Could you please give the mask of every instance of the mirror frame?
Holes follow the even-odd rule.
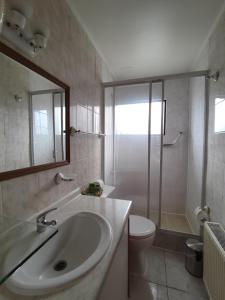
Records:
[[[2,181],[38,172],[70,164],[70,129],[69,131],[70,125],[70,87],[40,67],[35,64],[25,57],[6,45],[0,41],[0,52],[31,70],[35,72],[56,84],[61,87],[65,90],[65,107],[66,125],[65,123],[66,131],[66,160],[57,162],[44,164],[35,166],[18,169],[2,172],[0,172],[0,181]]]

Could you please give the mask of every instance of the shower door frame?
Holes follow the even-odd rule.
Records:
[[[150,154],[151,138],[151,124],[150,119],[151,113],[152,91],[152,83],[162,82],[162,92],[161,101],[165,100],[164,99],[164,84],[165,80],[182,78],[203,77],[205,78],[205,97],[204,118],[203,157],[202,183],[201,204],[202,209],[206,204],[206,190],[207,168],[208,161],[207,157],[208,149],[208,133],[209,93],[209,70],[202,70],[198,71],[158,76],[141,78],[126,80],[118,81],[106,82],[102,84],[103,90],[103,104],[105,108],[105,94],[104,92],[106,88],[112,87],[114,96],[115,97],[115,87],[120,86],[126,86],[131,85],[149,83],[149,113],[148,136],[148,183],[147,192],[148,190],[147,199],[147,210],[146,215],[149,219],[150,209],[150,160],[151,152]],[[163,158],[163,127],[162,125],[163,121],[163,117],[161,114],[161,128],[160,151],[160,160],[159,199],[159,207],[158,222],[157,226],[159,230],[164,231],[169,231],[161,228],[161,224],[162,192],[162,180]],[[113,108],[114,112],[113,113],[113,136],[115,132],[115,109]],[[102,165],[104,166],[105,158],[105,152],[104,141],[103,144],[103,148]],[[103,108],[103,129],[105,129],[105,112]],[[104,181],[105,181],[104,167],[103,168],[102,176]],[[180,235],[180,233],[173,231],[173,233]],[[182,233],[182,234],[189,236],[191,234]],[[163,114],[163,108],[160,113]],[[115,99],[114,100],[114,106],[115,104]],[[200,231],[200,235],[202,234]],[[113,145],[114,148],[114,142]]]
[[[161,118],[160,123],[161,121],[160,131],[161,129],[160,136],[160,142],[159,147],[160,151],[159,176],[159,182],[158,198],[159,200],[158,207],[157,228],[158,226],[160,229],[161,224],[161,214],[162,192],[162,178],[163,156],[163,149],[164,127],[164,111],[163,107],[164,95],[164,79],[160,79],[156,80],[153,80],[149,81],[149,109],[148,140],[148,181],[147,192],[148,190],[147,197],[147,204],[146,215],[149,220],[150,218],[150,201],[151,197],[150,196],[151,188],[150,184],[151,180],[151,136],[152,138],[151,131],[151,121],[152,99],[152,87],[154,83],[161,83],[161,97],[160,101],[161,105]]]

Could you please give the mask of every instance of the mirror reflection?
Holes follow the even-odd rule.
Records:
[[[65,93],[64,89],[14,60],[5,55],[0,52],[0,172],[4,172],[28,167],[63,161],[65,160],[66,137],[65,132]]]

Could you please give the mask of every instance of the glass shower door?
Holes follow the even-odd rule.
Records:
[[[137,85],[121,86],[114,88],[114,171],[114,180],[115,190],[112,197],[117,198],[131,200],[133,201],[132,210],[133,208],[133,213],[146,216],[147,212],[148,190],[148,133],[149,111],[149,84],[139,84]]]
[[[115,187],[114,191],[109,197],[130,200],[133,202],[131,213],[148,217],[154,221],[157,226],[160,222],[161,196],[162,168],[162,142],[164,129],[165,105],[163,98],[163,81],[141,84],[122,86],[111,87],[105,89],[105,130],[106,134],[105,143],[105,183]],[[114,126],[111,126],[112,122]],[[113,144],[113,150],[111,149]]]

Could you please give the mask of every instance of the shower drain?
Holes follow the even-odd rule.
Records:
[[[67,262],[63,260],[61,260],[57,262],[54,266],[54,270],[56,271],[60,271],[64,270],[67,266]]]

